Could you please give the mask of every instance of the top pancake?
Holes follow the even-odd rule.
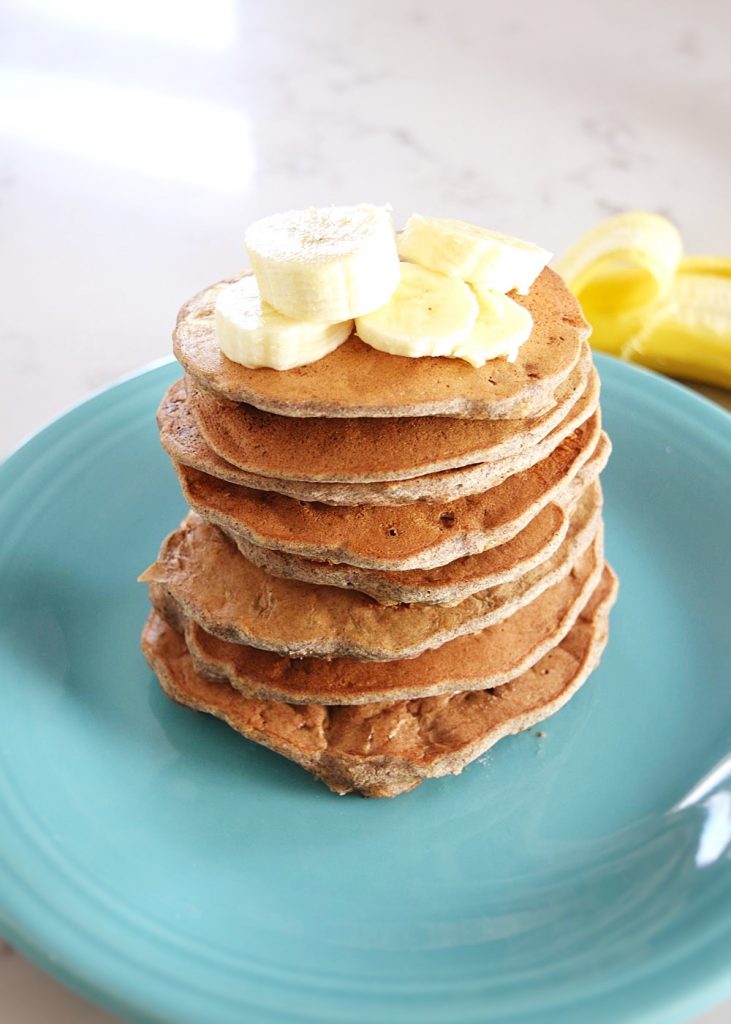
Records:
[[[175,356],[199,385],[222,397],[290,417],[373,417],[442,416],[497,419],[536,416],[551,406],[553,394],[575,366],[589,329],[577,301],[557,274],[547,268],[537,278],[527,296],[513,295],[533,316],[534,326],[530,338],[521,346],[515,363],[497,358],[476,369],[460,359],[398,357],[371,348],[354,335],[333,352],[314,363],[288,371],[249,369],[227,359],[219,349],[215,327],[215,302],[219,291],[244,275],[219,282],[197,294],[181,308],[173,335]]]
[[[402,417],[397,419],[356,417],[347,419],[281,417],[247,405],[223,400],[198,387],[190,376],[186,380],[187,400],[204,438],[217,455],[240,469],[260,476],[318,482],[375,482],[407,479],[473,464],[507,459],[523,454],[546,438],[566,417],[588,386],[588,373],[596,377],[587,347],[584,356],[556,393],[552,409],[538,417],[520,420],[473,420],[443,417]],[[593,381],[591,391],[598,394],[598,387]]]
[[[212,449],[202,435],[185,394],[185,382],[181,380],[171,384],[156,413],[161,443],[174,461],[216,478],[255,489],[276,492],[300,500],[347,506],[362,505],[392,506],[410,504],[417,500],[448,501],[484,491],[499,484],[509,476],[541,461],[594,413],[598,404],[599,382],[597,372],[592,368],[586,386],[563,419],[542,439],[521,449],[510,457],[420,476],[384,481],[337,483],[319,481],[315,482],[253,473],[229,462]],[[298,420],[282,417],[273,418],[284,423],[344,423],[397,424],[403,421],[454,425],[460,423],[478,427],[486,423],[490,428],[517,421],[470,421],[444,417],[403,419]],[[577,366],[560,390],[566,388],[581,367]]]

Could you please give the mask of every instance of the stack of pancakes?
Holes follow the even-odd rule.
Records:
[[[336,792],[393,797],[427,778],[458,772],[500,738],[532,726],[566,703],[595,667],[603,650],[617,581],[604,562],[600,476],[611,447],[601,428],[598,382],[580,309],[558,276],[546,268],[521,302],[533,315],[534,329],[513,363],[498,358],[477,369],[458,359],[395,357],[366,346],[355,335],[320,361],[287,372],[244,368],[219,353],[213,306],[224,281],[199,294],[180,310],[174,349],[187,374],[167,391],[157,415],[163,444],[173,462],[191,512],[163,544],[157,560],[144,574],[154,607],[143,632],[143,649],[167,694],[182,704],[216,715],[245,736],[301,764]]]

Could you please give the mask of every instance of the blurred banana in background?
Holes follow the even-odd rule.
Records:
[[[581,303],[592,328],[591,346],[667,374],[731,389],[731,257],[707,256],[683,256],[682,238],[674,225],[660,215],[644,212],[627,212],[601,222],[579,239],[555,265]]]

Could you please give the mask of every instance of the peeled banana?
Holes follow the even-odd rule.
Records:
[[[219,292],[215,309],[216,327],[220,350],[231,360],[249,368],[269,367],[278,370],[287,370],[314,362],[334,351],[352,332],[353,320],[335,324],[318,324],[289,318],[261,300],[255,278],[246,276]]]

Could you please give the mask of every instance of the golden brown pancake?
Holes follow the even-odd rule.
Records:
[[[532,314],[534,325],[530,338],[522,345],[514,364],[498,358],[477,369],[460,359],[398,357],[373,349],[354,335],[335,351],[310,365],[283,372],[265,368],[251,370],[227,359],[220,351],[215,330],[215,300],[219,291],[243,275],[223,281],[201,291],[181,308],[173,336],[175,356],[197,383],[220,397],[249,404],[266,411],[290,417],[365,417],[442,416],[495,419],[529,417],[550,408],[553,394],[574,368],[590,332],[577,301],[557,274],[546,267],[533,284],[528,296],[512,296]]]
[[[515,580],[490,587],[452,606],[422,604],[385,606],[356,591],[273,577],[245,558],[219,529],[191,514],[164,541],[156,561],[141,577],[142,581],[162,585],[185,613],[218,638],[298,657],[343,657],[379,661],[410,658],[459,636],[481,630],[510,616],[568,573],[598,532],[601,504],[595,491],[575,509],[565,541],[551,557]]]
[[[598,401],[598,378],[587,353],[557,392],[551,409],[537,418],[524,420],[475,420],[435,417],[309,419],[278,416],[248,405],[219,398],[197,386],[191,377],[185,378],[188,404],[207,444],[221,458],[248,473],[275,478],[329,483],[376,482],[406,479],[478,463],[510,459],[528,452],[559,426],[584,392],[595,392]],[[590,388],[588,382],[590,373],[594,379]]]
[[[509,618],[476,633],[464,635],[410,659],[398,661],[366,661],[349,658],[291,658],[216,637],[187,615],[172,593],[156,583],[149,587],[154,607],[185,635],[198,669],[211,678],[226,680],[246,695],[296,703],[356,704],[433,695],[439,693],[491,688],[502,685],[525,670],[565,636],[601,575],[603,560],[602,538],[599,534],[570,572]]]
[[[559,503],[549,503],[510,541],[479,554],[463,557],[445,565],[426,570],[388,571],[315,560],[259,546],[238,535],[228,534],[245,557],[272,575],[324,585],[355,589],[386,605],[409,603],[454,604],[483,589],[515,578],[527,572],[552,555],[561,544],[568,528],[568,514]]]
[[[272,575],[324,585],[350,588],[369,595],[384,605],[407,603],[455,604],[484,589],[516,579],[546,560],[557,550],[565,537],[569,521],[568,510],[586,489],[585,480],[590,479],[591,500],[601,502],[601,489],[590,464],[574,478],[575,494],[572,486],[562,497],[562,503],[551,502],[538,512],[523,530],[506,543],[428,570],[387,571],[313,560],[256,545],[239,535],[229,534],[245,558]]]
[[[175,465],[187,503],[202,517],[258,545],[316,559],[382,569],[399,570],[431,568],[506,542],[520,532],[548,502],[557,498],[591,457],[598,473],[608,459],[609,443],[594,417],[536,466],[510,477],[496,488],[448,504],[419,502],[406,506],[389,507],[369,506],[344,507],[302,502],[274,493],[256,491],[218,480],[185,466]]]
[[[304,706],[248,698],[224,683],[210,681],[196,672],[182,636],[154,611],[143,630],[142,647],[165,692],[177,702],[218,717],[246,737],[298,763],[338,794],[354,791],[372,797],[394,796],[412,789],[424,779],[457,773],[501,738],[531,727],[549,716],[566,703],[597,665],[606,641],[609,610],[616,594],[616,579],[609,566],[569,632],[534,665],[496,691],[485,690],[358,707]]]
[[[566,436],[572,433],[597,410],[599,395],[599,385],[596,373],[591,371],[585,388],[558,425],[539,442],[526,446],[511,457],[403,480],[357,483],[336,483],[293,480],[250,473],[226,461],[207,444],[189,407],[183,381],[175,382],[169,389],[159,407],[157,417],[162,444],[173,460],[220,479],[256,489],[272,491],[302,500],[338,505],[389,505],[408,504],[415,500],[450,501],[494,487],[511,475],[535,464],[548,456]]]

